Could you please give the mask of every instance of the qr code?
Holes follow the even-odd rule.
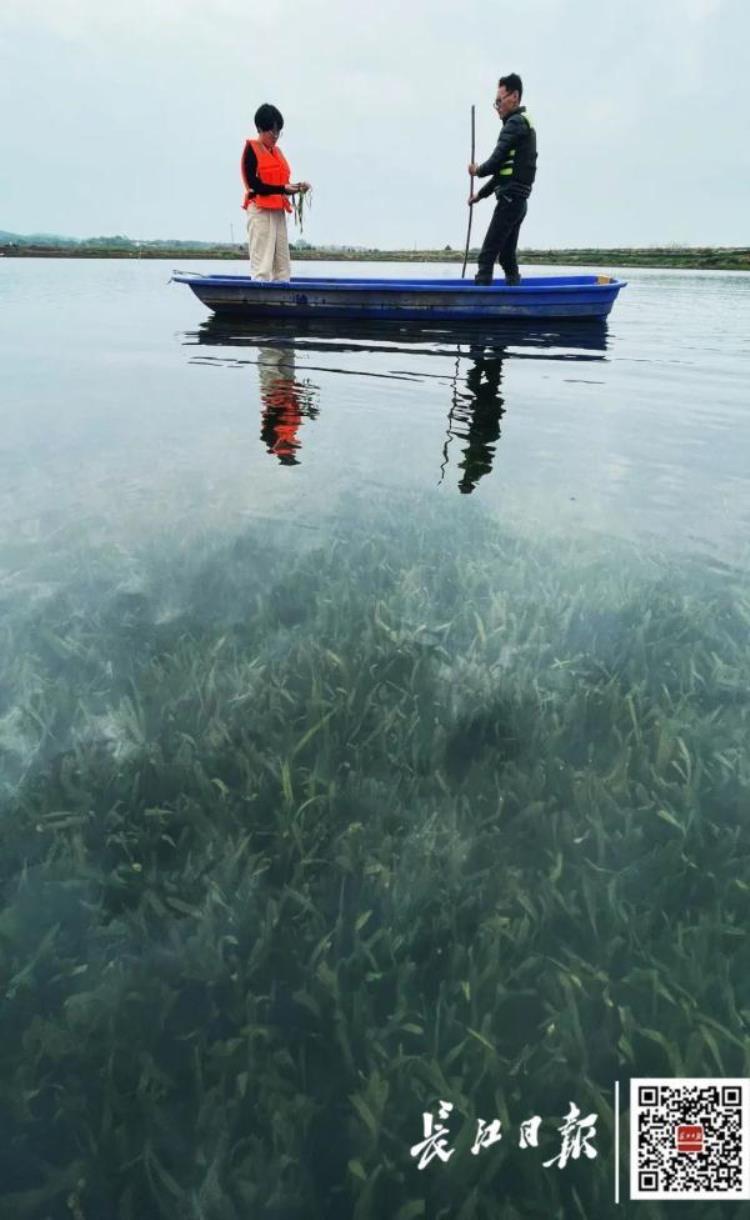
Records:
[[[682,1199],[697,1200],[750,1198],[750,1079],[734,1078],[638,1078],[630,1081],[630,1170],[632,1199]]]

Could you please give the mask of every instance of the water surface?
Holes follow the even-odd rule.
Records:
[[[588,1216],[631,1214],[613,1203],[614,1082],[637,1076],[748,1076],[748,920],[749,446],[750,282],[740,274],[631,271],[609,323],[462,331],[217,324],[161,262],[4,260],[0,269],[3,428],[0,437],[0,826],[2,830],[0,1202],[13,1217],[223,1218]],[[571,1101],[597,1117],[598,1158],[550,1167]],[[441,1099],[451,1103],[452,1160],[418,1169],[409,1152]],[[478,1119],[502,1121],[504,1140],[471,1155]],[[539,1148],[518,1149],[519,1123],[541,1117]],[[681,1205],[644,1204],[633,1213],[662,1217]]]

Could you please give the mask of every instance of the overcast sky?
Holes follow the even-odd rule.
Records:
[[[500,127],[492,107],[498,75],[517,70],[525,80],[524,100],[539,132],[539,169],[521,245],[549,247],[664,243],[750,245],[749,89],[750,0],[377,0],[109,0],[0,0],[0,229],[78,236],[124,234],[132,238],[241,239],[243,220],[238,162],[257,105],[271,100],[286,117],[282,145],[296,177],[310,180],[315,190],[304,236],[314,242],[381,247],[464,245],[471,105],[477,103],[477,159],[488,157]],[[492,210],[488,201],[477,208],[474,234],[481,237]]]

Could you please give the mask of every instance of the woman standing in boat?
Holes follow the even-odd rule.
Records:
[[[307,182],[290,183],[290,167],[277,144],[283,127],[283,116],[275,106],[267,103],[260,106],[254,117],[257,139],[247,139],[242,158],[241,169],[245,190],[244,208],[247,212],[247,234],[252,277],[258,280],[287,281],[291,276],[290,258],[285,215],[292,210],[288,198],[311,189]]]

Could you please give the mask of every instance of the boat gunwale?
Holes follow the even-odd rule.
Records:
[[[257,291],[261,294],[273,290],[290,292],[319,290],[334,293],[358,291],[367,292],[375,290],[393,294],[418,293],[426,295],[452,293],[462,295],[471,293],[483,297],[502,295],[522,297],[539,293],[568,295],[591,291],[598,295],[618,292],[627,282],[613,277],[603,284],[595,277],[537,277],[537,282],[528,282],[517,285],[507,285],[499,282],[492,285],[481,285],[455,280],[397,280],[317,278],[298,277],[285,281],[258,281],[248,277],[176,273],[171,277],[174,281],[192,286],[234,288],[238,291]]]

